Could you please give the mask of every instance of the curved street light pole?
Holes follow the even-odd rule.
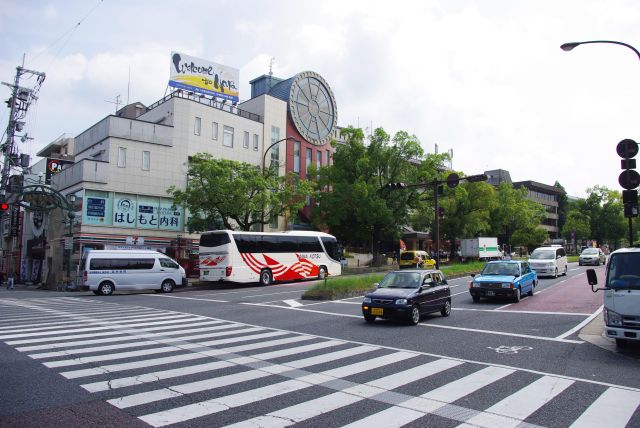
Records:
[[[607,40],[593,40],[595,41],[573,42],[565,43],[560,46],[562,50],[566,51],[570,51],[576,47],[583,44],[592,44],[596,43],[613,44],[624,46],[630,49],[635,52],[640,60],[640,53],[637,49],[630,45],[622,42]]]
[[[288,137],[281,139],[273,143],[265,149],[263,156],[262,169],[262,173],[264,176],[266,169],[266,156],[270,149],[275,146],[284,141],[291,140],[295,138],[293,137]],[[263,221],[264,219],[264,209],[263,209],[261,218],[260,229],[262,233],[264,230],[264,225]],[[279,162],[278,164],[278,169],[279,167]]]
[[[593,40],[595,41],[573,42],[565,43],[560,46],[562,50],[566,51],[570,51],[576,47],[582,44],[593,44],[595,43],[612,44],[624,46],[630,49],[637,55],[640,61],[640,52],[634,47],[626,43],[621,42],[617,41],[605,40]],[[632,217],[628,217],[628,225],[629,245],[632,246],[633,244],[632,221]]]

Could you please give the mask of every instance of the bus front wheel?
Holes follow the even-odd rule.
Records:
[[[271,271],[265,269],[261,271],[260,276],[260,285],[265,286],[269,286],[272,282],[272,276]]]

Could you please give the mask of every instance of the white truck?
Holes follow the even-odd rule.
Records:
[[[461,239],[461,256],[466,259],[498,259],[502,257],[502,252],[498,244],[496,237],[477,237],[479,238]]]
[[[607,337],[615,339],[616,345],[622,347],[630,340],[640,340],[640,248],[626,248],[612,252],[608,259],[604,287],[600,288],[594,287],[599,283],[594,269],[587,269],[587,277],[593,292],[604,290],[604,303],[603,314],[605,326],[605,333]]]

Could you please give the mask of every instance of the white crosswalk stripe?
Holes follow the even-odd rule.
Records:
[[[228,427],[283,427],[301,423],[324,426],[333,412],[342,412],[344,426],[352,428],[399,427],[432,415],[449,420],[461,427],[535,427],[536,413],[557,400],[567,400],[567,392],[573,388],[591,388],[593,400],[573,409],[571,427],[624,427],[640,417],[640,390],[579,379],[528,372],[523,383],[520,369],[431,356],[420,353],[249,325],[196,315],[75,298],[64,298],[0,301],[0,314],[12,319],[12,326],[0,326],[0,340],[80,386],[86,391],[156,427],[182,423],[189,425],[223,425],[215,422],[223,413]],[[377,402],[379,411],[364,416],[352,416],[348,409],[368,400]],[[507,384],[518,386],[506,398],[500,393],[490,404],[474,408],[470,403],[479,400],[486,404],[487,395]],[[257,403],[267,410],[247,413],[232,410]],[[444,375],[448,381],[428,386]]]

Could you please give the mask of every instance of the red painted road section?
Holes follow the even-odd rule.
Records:
[[[592,293],[590,286],[587,281],[586,274],[582,273],[571,277],[567,278],[546,289],[541,290],[539,286],[537,287],[534,296],[502,308],[500,310],[519,311],[559,312],[568,313],[577,313],[592,314],[602,306],[603,302],[603,292]],[[604,281],[604,267],[596,269],[599,285]]]

